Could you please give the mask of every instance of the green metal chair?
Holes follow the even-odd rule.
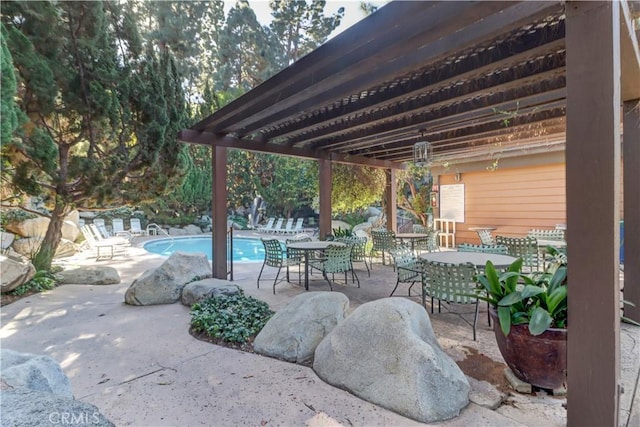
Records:
[[[297,258],[289,258],[285,256],[285,252],[280,241],[277,239],[269,239],[261,238],[265,251],[265,258],[257,280],[257,287],[259,288],[260,279],[265,267],[266,266],[276,268],[278,269],[273,284],[273,292],[275,296],[275,288],[277,284],[285,280],[289,283],[289,267],[294,266],[300,266],[302,260]],[[278,280],[281,270],[284,266],[286,269],[286,274],[285,278]],[[301,283],[301,273],[299,268],[298,272],[299,278],[299,283]]]
[[[481,230],[477,230],[477,233],[480,239],[482,245],[495,245],[495,241],[492,233],[490,230],[482,229]]]
[[[458,252],[476,252],[485,253],[504,254],[504,255],[508,254],[508,248],[503,245],[479,245],[464,243],[458,245]]]
[[[286,239],[285,241],[286,247],[287,245],[286,252],[287,258],[291,260],[298,260],[301,264],[304,260],[304,251],[302,250],[290,248],[287,246],[291,243],[309,242],[313,240],[309,237],[302,237],[298,238]]]
[[[553,240],[564,241],[564,231],[559,229],[532,229],[528,231],[528,237],[532,237],[537,239],[548,240]]]
[[[347,244],[352,245],[351,258],[352,263],[359,262],[363,262],[367,270],[369,278],[370,276],[370,270],[366,258],[366,244],[368,239],[365,237],[352,236],[348,237],[336,238],[335,241],[341,242]]]
[[[508,250],[508,255],[523,259],[523,267],[529,268],[531,272],[539,271],[539,266],[538,247],[536,238],[531,237],[517,238],[519,237],[496,236],[496,244],[506,246]]]
[[[372,229],[371,232],[372,243],[372,247],[369,254],[369,264],[372,265],[372,261],[374,253],[382,253],[382,264],[385,265],[385,259],[386,255],[390,255],[390,251],[396,247],[396,243],[395,232],[390,230],[382,229]]]
[[[422,303],[426,310],[426,295],[423,283],[423,277],[424,273],[423,262],[415,256],[411,249],[405,246],[399,246],[391,251],[395,263],[397,280],[394,288],[389,296],[393,296],[400,283],[409,283],[408,296],[411,297],[411,290],[417,281],[421,283],[421,289]]]
[[[323,258],[310,262],[310,267],[321,271],[325,279],[329,284],[331,291],[332,289],[332,283],[327,274],[332,274],[332,280],[335,280],[335,273],[344,273],[345,286],[348,282],[347,272],[352,271],[352,281],[354,278],[357,283],[358,287],[360,287],[360,283],[356,273],[355,273],[351,259],[352,245],[348,244],[344,245],[330,245],[325,249]]]
[[[434,299],[438,299],[438,312],[441,313],[441,301],[447,302],[449,305],[453,303],[458,304],[475,304],[475,310],[473,324],[469,322],[462,316],[460,317],[473,327],[473,339],[476,340],[476,327],[479,309],[478,299],[472,296],[475,294],[476,285],[473,279],[477,272],[474,265],[470,263],[454,264],[435,262],[425,262],[426,291],[431,297],[431,312],[434,313]]]

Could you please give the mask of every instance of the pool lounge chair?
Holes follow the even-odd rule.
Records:
[[[285,233],[290,234],[296,234],[304,232],[303,227],[302,229],[304,218],[299,218],[295,221],[297,222],[292,226],[290,230],[286,230]]]
[[[129,233],[134,236],[146,236],[147,234],[146,230],[142,229],[141,224],[141,222],[139,218],[131,218],[130,221],[130,228]]]
[[[288,218],[286,224],[282,229],[276,231],[281,234],[287,234],[291,233],[293,226],[293,218]]]
[[[267,222],[266,225],[257,227],[256,231],[260,233],[267,233],[273,230],[275,219],[274,217],[270,217]]]
[[[81,232],[85,238],[90,250],[95,251],[96,255],[96,260],[105,259],[110,259],[117,255],[121,255],[128,256],[129,243],[120,239],[108,239],[100,238],[94,233],[99,233],[94,224],[81,227]]]
[[[122,237],[130,240],[133,236],[129,232],[124,229],[124,224],[123,219],[119,218],[113,218],[112,221],[113,232],[114,236],[118,237]]]

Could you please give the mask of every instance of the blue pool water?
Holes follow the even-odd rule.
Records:
[[[165,256],[169,256],[176,251],[180,251],[192,253],[197,252],[201,252],[205,253],[210,261],[212,260],[212,241],[211,237],[188,237],[184,238],[164,239],[151,241],[143,245],[144,249],[150,252]],[[233,262],[250,262],[263,261],[265,252],[261,239],[233,237]]]

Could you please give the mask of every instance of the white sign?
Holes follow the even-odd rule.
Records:
[[[453,185],[440,185],[440,218],[448,219],[452,219],[458,222],[464,223],[465,214],[465,199],[464,184],[457,184]]]

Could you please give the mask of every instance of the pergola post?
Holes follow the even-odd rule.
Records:
[[[212,248],[213,252],[212,273],[213,277],[219,279],[227,279],[227,191],[226,187],[227,175],[227,148],[213,145],[212,148],[212,163],[213,167],[212,176]]]
[[[331,220],[332,222],[331,213],[332,206],[331,201],[332,173],[332,164],[330,160],[320,159],[319,162],[319,209],[320,213],[319,218],[319,238],[324,241],[325,235],[332,233]]]
[[[618,2],[570,2],[566,4],[567,121],[566,144],[567,230],[569,291],[568,300],[568,402],[567,426],[618,426],[620,363],[620,309],[619,265],[620,125],[621,96],[620,75],[620,12]]]
[[[385,214],[387,219],[387,229],[390,230],[397,231],[397,196],[396,173],[394,169],[385,169],[385,176],[386,180],[385,185],[385,190],[386,210]]]
[[[630,261],[625,263],[624,282],[624,299],[632,303],[624,305],[624,315],[635,321],[640,323],[640,237],[640,191],[638,187],[640,180],[640,99],[624,102],[623,129],[623,160],[624,198],[624,243],[625,259]]]

